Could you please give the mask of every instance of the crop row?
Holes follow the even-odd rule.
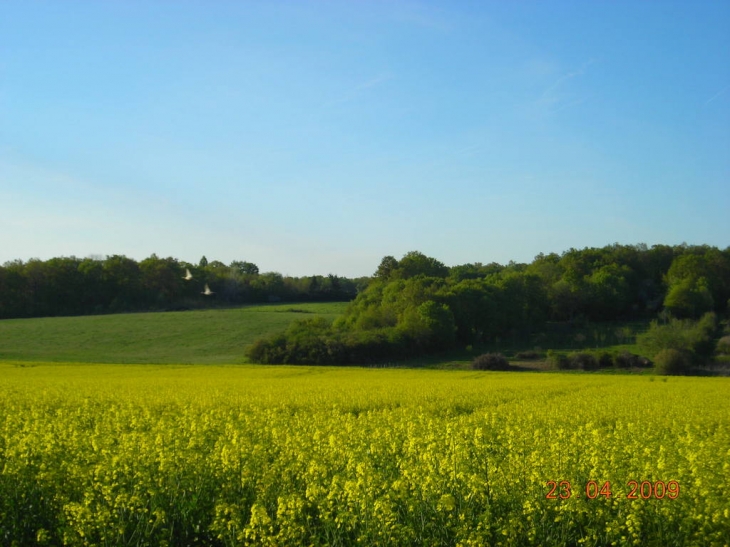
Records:
[[[730,482],[730,384],[722,379],[678,378],[665,383],[645,377],[622,377],[425,371],[291,368],[51,366],[24,369],[4,366],[0,402],[0,543],[4,545],[513,545],[727,545],[730,541],[730,519],[727,493]],[[671,496],[628,496],[631,480],[640,485],[678,485]],[[565,482],[571,484],[570,496],[563,496]]]

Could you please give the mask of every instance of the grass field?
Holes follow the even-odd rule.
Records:
[[[244,355],[245,348],[259,337],[283,331],[294,320],[319,316],[334,319],[345,311],[347,302],[329,303],[294,303],[261,305],[224,309],[63,317],[0,320],[0,360],[137,364],[245,364],[247,360]],[[601,325],[590,325],[570,332],[553,332],[547,328],[547,335],[540,341],[543,349],[575,350],[580,347],[609,347],[636,352],[637,347],[626,343],[647,327],[646,323],[617,323]],[[535,347],[510,340],[501,340],[482,347],[470,349],[458,348],[441,354],[421,357],[400,364],[407,367],[448,368],[467,368],[474,357],[483,352],[505,352],[509,355]],[[519,362],[512,360],[518,367],[534,370],[544,369],[546,364],[539,362]]]
[[[658,378],[642,376],[581,375],[319,367],[86,365],[19,362],[0,364],[0,545],[266,545],[271,546],[346,545],[560,545],[722,546],[730,543],[730,380],[723,378]]]
[[[122,314],[91,316],[0,320],[0,360],[54,361],[59,362],[145,363],[245,363],[244,348],[260,336],[283,330],[292,320],[319,315],[332,319],[343,313],[347,303],[304,303],[250,306],[239,308],[174,312]]]

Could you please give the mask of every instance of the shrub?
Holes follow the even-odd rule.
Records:
[[[598,361],[594,355],[586,352],[577,352],[575,353],[571,353],[568,357],[571,369],[594,370],[598,368]]]
[[[640,360],[639,356],[625,350],[624,350],[614,356],[614,363],[615,367],[620,368],[631,368],[640,366]]]
[[[653,321],[648,331],[637,337],[637,342],[645,354],[656,355],[664,349],[674,349],[684,353],[686,357],[696,362],[700,362],[709,358],[715,349],[712,339],[717,327],[715,313],[707,313],[698,321],[672,319],[666,324],[660,325],[657,321]]]
[[[547,355],[547,362],[551,368],[561,370],[565,370],[570,368],[570,361],[565,353],[561,353],[553,350],[548,350]]]
[[[286,339],[284,335],[278,335],[273,337],[257,339],[246,351],[246,355],[251,361],[259,363],[276,364],[282,364],[287,362],[288,356],[286,349]]]
[[[721,338],[720,339],[717,344],[717,353],[722,354],[730,354],[730,335],[726,335]]]
[[[344,362],[354,364],[364,364],[403,359],[413,356],[417,353],[414,347],[414,341],[405,334],[394,328],[386,328],[368,331],[352,331],[345,334],[342,339],[343,349],[347,356]]]
[[[597,359],[599,368],[611,368],[614,364],[614,356],[610,353],[604,351],[598,355]]]
[[[505,356],[500,353],[487,353],[478,356],[473,361],[471,365],[472,369],[479,370],[483,370],[500,371],[509,370],[509,363]]]
[[[718,331],[718,324],[716,314],[711,312],[703,315],[697,323],[695,329],[695,337],[692,349],[697,356],[704,360],[710,360],[715,350],[714,337]]]
[[[690,363],[690,359],[686,353],[676,349],[669,348],[662,350],[656,355],[654,360],[657,373],[665,375],[678,375],[685,374],[689,369]]]
[[[541,354],[537,351],[527,350],[529,351],[524,351],[516,353],[515,358],[522,360],[535,360],[540,358]]]
[[[584,370],[595,370],[601,368],[605,368],[616,367],[621,368],[644,367],[652,365],[651,361],[645,358],[626,351],[616,354],[605,351],[601,352],[593,352],[585,351],[568,353],[568,354],[552,350],[548,350],[547,355],[548,364],[554,369],[561,370],[577,369]]]
[[[246,356],[253,362],[268,364],[342,365],[349,364],[366,364],[397,360],[417,356],[421,350],[416,340],[395,328],[385,328],[362,331],[343,331],[331,327],[328,322],[317,318],[292,323],[285,333],[258,339],[246,350]]]

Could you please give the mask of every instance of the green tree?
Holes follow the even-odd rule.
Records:
[[[167,306],[173,303],[183,292],[183,284],[184,282],[182,278],[183,270],[177,260],[171,257],[162,259],[153,254],[139,263],[139,267],[142,285],[146,291],[147,299],[150,304],[157,305]]]
[[[439,350],[451,347],[455,340],[456,327],[453,314],[448,306],[429,300],[417,306],[412,306],[405,310],[400,319],[397,328],[413,340],[418,348],[425,350]]]
[[[379,266],[377,270],[374,275],[377,278],[385,280],[389,279],[393,274],[399,265],[398,261],[394,257],[390,256],[385,256],[381,261]]]
[[[539,253],[531,263],[525,272],[537,275],[543,280],[546,286],[550,286],[557,282],[561,277],[563,273],[563,269],[560,265],[560,258],[557,254],[553,253],[546,255]]]
[[[562,320],[572,320],[578,313],[584,309],[587,298],[586,297],[587,292],[584,281],[580,280],[571,280],[563,278],[556,282],[548,291],[553,319]]]
[[[672,349],[683,353],[696,362],[701,362],[709,358],[714,350],[713,339],[716,327],[716,318],[714,313],[707,313],[700,320],[696,321],[673,318],[663,325],[655,320],[647,331],[637,336],[637,344],[641,349],[644,355],[654,358],[663,350]]]
[[[498,288],[481,280],[467,279],[442,289],[440,295],[448,304],[453,313],[457,329],[456,337],[464,344],[478,344],[497,334],[497,327],[500,322],[501,309]]]
[[[105,288],[103,262],[95,259],[87,258],[80,262],[78,266],[78,271],[82,278],[82,284],[83,288],[80,292],[78,296],[80,302],[84,313],[98,313],[106,311],[110,302]]]
[[[449,278],[452,282],[457,283],[464,280],[471,279],[481,279],[497,275],[506,269],[505,267],[494,262],[486,265],[478,262],[471,264],[467,264],[455,266],[449,269]]]
[[[633,274],[629,266],[620,266],[616,264],[609,264],[594,271],[587,279],[587,292],[589,296],[588,315],[594,320],[602,321],[609,320],[614,320],[622,316],[626,311],[631,300],[629,277]]]
[[[107,256],[102,265],[104,286],[109,304],[110,311],[127,311],[139,306],[142,299],[141,275],[139,264],[134,260],[122,255]]]
[[[688,277],[674,282],[671,286],[664,301],[664,307],[677,317],[697,317],[704,313],[712,310],[714,302],[707,281],[704,277],[696,278]]]
[[[242,275],[259,275],[259,269],[257,265],[253,263],[245,261],[231,261],[230,268],[236,271]]]
[[[499,290],[500,312],[499,316],[500,322],[499,330],[504,334],[529,336],[534,329],[542,325],[546,319],[548,306],[547,294],[541,279],[536,275],[513,271],[505,274],[495,283]]]
[[[447,305],[430,300],[420,305],[417,310],[420,321],[425,325],[430,332],[430,337],[429,344],[432,349],[445,349],[453,346],[455,339],[456,327],[453,314]]]
[[[435,277],[444,278],[449,274],[449,269],[442,263],[434,258],[429,257],[418,251],[411,251],[405,255],[398,263],[397,271],[399,276],[405,279],[421,275],[429,277]]]
[[[227,266],[222,262],[218,260],[213,260],[206,265],[206,269],[213,271],[216,270],[224,271],[228,269],[228,266]]]
[[[30,315],[28,296],[28,284],[23,261],[17,260],[12,262],[6,262],[0,270],[0,317],[4,318],[19,317],[24,317]]]

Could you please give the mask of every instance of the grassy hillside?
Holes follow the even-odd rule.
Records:
[[[319,315],[333,319],[343,312],[348,303],[303,303],[249,306],[241,308],[176,312],[122,314],[97,316],[62,317],[7,320],[0,321],[0,360],[118,363],[242,363],[246,361],[243,355],[244,348],[260,336],[283,330],[292,320]]]

